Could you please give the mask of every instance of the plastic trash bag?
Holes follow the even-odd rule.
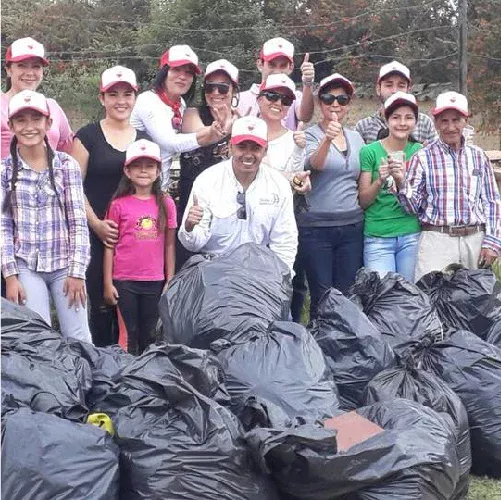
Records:
[[[207,349],[212,341],[222,338],[233,340],[244,338],[249,331],[254,331],[260,327],[264,332],[272,320],[287,320],[292,292],[290,272],[285,264],[269,249],[260,245],[249,243],[239,247],[232,252],[213,260],[205,260],[198,256],[193,257],[171,281],[167,290],[160,299],[159,308],[163,329],[164,338],[167,342]]]
[[[358,444],[343,452],[337,452],[335,430],[316,427],[312,424],[286,429],[274,429],[256,428],[246,434],[247,440],[262,470],[271,473],[285,498],[297,500],[329,500],[351,494],[359,495],[366,491],[371,494],[371,498],[380,500],[449,499],[453,492],[458,478],[458,465],[455,447],[456,441],[454,426],[450,417],[408,400],[401,399],[388,402],[384,402],[359,409],[357,413],[382,427],[385,431]],[[391,481],[391,492],[388,491],[387,481]]]
[[[469,420],[472,451],[472,472],[479,474],[485,474],[494,477],[501,477],[501,350],[483,341],[471,332],[463,331],[458,331],[451,334],[447,339],[428,348],[423,351],[422,363],[425,368],[432,370],[460,397],[467,411]]]
[[[501,349],[501,321],[500,321],[495,324],[494,324],[489,332],[486,337],[486,342],[492,344]]]
[[[346,410],[356,409],[363,404],[363,392],[368,382],[380,371],[395,365],[395,359],[392,349],[376,328],[359,308],[336,289],[332,289],[325,293],[319,305],[317,318],[313,323],[310,331],[320,347],[330,368],[339,392],[341,407]]]
[[[290,322],[273,322],[266,333],[259,333],[245,342],[232,344],[225,340],[216,341],[212,345],[213,351],[217,353],[224,373],[226,387],[231,397],[231,409],[240,419],[247,430],[256,426],[275,427],[290,425],[299,418],[302,422],[328,418],[336,412],[339,406],[337,391],[321,350],[311,335],[301,325]]]
[[[482,269],[473,270],[460,268],[453,272],[432,272],[422,277],[416,285],[430,296],[431,302],[438,314],[444,326],[456,330],[464,330],[471,331],[484,340],[491,329],[497,324],[501,324],[501,285],[491,270]]]
[[[401,344],[413,340],[418,341],[425,336],[432,335],[438,340],[442,339],[443,331],[442,326],[437,314],[432,308],[429,297],[415,285],[406,281],[402,276],[395,273],[388,273],[382,279],[378,273],[362,269],[357,272],[356,280],[349,291],[349,298],[357,304],[378,329],[385,339],[394,349],[398,354]]]
[[[412,360],[403,366],[382,371],[367,385],[365,393],[365,403],[369,405],[382,401],[390,401],[400,397],[411,400],[431,408],[436,412],[448,414],[454,422],[457,433],[457,450],[460,476],[453,499],[465,498],[468,492],[469,474],[471,467],[471,450],[468,417],[465,409],[459,397],[445,383],[432,373],[412,366]]]
[[[27,408],[20,408],[6,413],[3,418],[1,443],[2,447],[2,468],[1,472],[2,488],[2,498],[13,500],[35,499],[40,500],[109,500],[118,499],[119,475],[119,450],[109,434],[95,426],[77,423],[40,412],[33,412]]]

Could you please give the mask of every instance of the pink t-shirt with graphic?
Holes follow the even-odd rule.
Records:
[[[112,202],[108,211],[107,218],[116,222],[119,229],[119,238],[115,248],[113,263],[113,279],[120,280],[143,281],[160,281],[165,279],[165,232],[158,231],[158,208],[154,195],[147,199],[140,199],[133,195],[117,198]],[[171,197],[165,197],[165,204],[167,211],[167,228],[174,230],[177,226],[176,207]]]
[[[53,99],[48,98],[47,102],[50,113],[52,124],[47,134],[48,139],[51,146],[54,150],[70,153],[74,136],[67,118],[64,112],[57,102]],[[9,99],[5,93],[1,93],[1,160],[10,155],[10,146],[13,135],[8,126],[8,107]]]

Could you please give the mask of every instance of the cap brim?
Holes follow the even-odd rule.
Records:
[[[437,108],[433,108],[431,112],[433,116],[436,116],[445,111],[451,109],[458,111],[461,114],[466,117],[469,117],[469,113],[464,111],[464,110],[459,108],[455,106],[443,106],[445,107]]]
[[[392,102],[388,107],[384,109],[385,114],[387,114],[390,110],[390,112],[396,108],[396,107],[407,106],[411,107],[411,108],[417,112],[419,108],[417,104],[407,100],[399,98]]]
[[[318,95],[320,95],[321,91],[326,87],[334,83],[335,83],[347,90],[349,95],[352,96],[354,95],[355,91],[353,84],[346,80],[338,78],[337,78],[324,83],[318,90]]]
[[[167,62],[165,63],[171,67],[179,67],[184,65],[188,65],[192,66],[195,70],[196,74],[201,74],[201,70],[200,67],[189,60],[179,60],[177,61],[171,62]]]
[[[44,110],[34,106],[27,105],[19,108],[15,110],[16,111],[11,114],[9,112],[8,118],[11,119],[22,111],[23,111],[27,109],[31,109],[36,111],[47,117],[50,117],[50,113],[48,110]]]
[[[114,86],[120,83],[124,83],[128,85],[135,91],[139,90],[138,89],[138,86],[126,81],[120,80],[119,81],[115,81],[110,83],[103,87],[103,86],[100,87],[100,91],[103,92],[105,92],[112,88]]]
[[[143,155],[138,155],[133,157],[129,159],[124,163],[124,167],[128,166],[130,164],[138,159],[143,158],[147,158],[153,160],[157,162],[161,162],[161,159],[158,157],[151,155],[145,154],[141,154]]]
[[[269,54],[265,56],[266,55],[262,55],[262,59],[265,61],[270,61],[279,57],[284,57],[290,61],[292,64],[293,62],[293,58],[286,54],[282,52],[274,52],[276,53]]]
[[[42,65],[44,66],[48,66],[49,62],[46,58],[30,54],[25,54],[27,55],[22,55],[15,57],[9,57],[7,61],[5,62],[19,62],[24,60],[33,58],[34,59],[39,59],[42,61]]]
[[[220,68],[218,68],[208,72],[206,71],[205,75],[204,76],[204,80],[209,76],[219,72],[223,73],[226,75],[227,75],[231,82],[235,84],[236,85],[238,85],[238,82],[234,79],[232,77],[229,73],[229,72],[224,69]]]
[[[400,71],[396,70],[393,70],[383,75],[378,77],[377,83],[379,84],[381,81],[383,79],[391,75],[395,75],[394,74],[401,76],[406,80],[407,80],[410,86],[411,82],[411,79],[407,75]]]
[[[243,142],[247,141],[251,141],[261,146],[262,147],[266,147],[267,145],[267,140],[248,134],[242,134],[244,135],[240,135],[232,137],[231,136],[231,141],[230,139],[231,144],[237,145]]]
[[[282,90],[289,96],[294,100],[296,99],[296,95],[295,94],[290,88],[278,85],[279,86],[272,86],[266,87],[260,90],[260,92],[262,92],[272,90]]]

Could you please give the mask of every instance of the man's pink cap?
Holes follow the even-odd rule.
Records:
[[[9,102],[8,109],[8,115],[9,119],[16,115],[21,111],[27,109],[33,109],[48,117],[50,114],[46,98],[43,94],[30,90],[24,90],[12,96]]]
[[[277,37],[269,40],[265,42],[261,50],[260,57],[265,61],[270,61],[278,57],[285,57],[290,60],[291,63],[293,63],[294,45],[290,42],[281,37]]]
[[[201,70],[198,64],[198,57],[189,45],[174,45],[162,54],[159,65],[160,69],[166,65],[170,67],[177,67],[189,64],[194,66],[196,74],[200,74]]]
[[[141,139],[134,142],[129,145],[126,152],[126,158],[124,166],[127,166],[134,161],[140,158],[148,158],[153,160],[157,162],[161,162],[160,149],[157,144],[152,142],[145,139]]]
[[[6,62],[17,62],[31,58],[37,58],[41,59],[43,65],[47,66],[49,63],[45,56],[44,46],[29,36],[25,38],[22,38],[15,41],[7,48],[6,55]]]
[[[438,95],[436,101],[436,106],[432,110],[432,115],[436,116],[446,110],[451,109],[456,110],[466,117],[470,116],[469,115],[468,106],[468,102],[466,96],[456,92],[450,91]]]
[[[265,148],[267,144],[267,124],[262,119],[251,116],[246,116],[235,120],[234,124],[233,122],[230,144],[239,144],[245,141],[252,141]]]

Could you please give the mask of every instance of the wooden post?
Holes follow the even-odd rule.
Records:
[[[458,36],[459,66],[459,92],[467,96],[468,94],[467,86],[468,66],[468,29],[467,25],[468,7],[468,0],[458,0],[458,27],[459,31]]]

